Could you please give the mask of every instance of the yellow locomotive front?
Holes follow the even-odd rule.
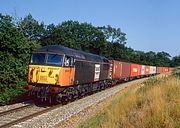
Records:
[[[28,67],[28,82],[29,84],[40,85],[54,85],[64,87],[64,86],[68,86],[73,84],[74,76],[74,68],[72,64],[72,59],[67,57],[66,55],[57,54],[49,53],[33,53],[31,59],[30,63]]]
[[[30,63],[28,67],[28,83],[31,84],[44,84],[55,85],[59,85],[59,77],[62,65],[63,55],[54,54],[36,53],[32,54],[32,55]]]
[[[25,86],[25,89],[30,91],[30,94],[35,95],[39,98],[47,100],[50,96],[51,95],[55,95],[59,93],[61,88],[66,87],[73,85],[75,69],[73,65],[74,59],[73,59],[69,57],[64,54],[54,53],[47,52],[41,53],[43,52],[36,52],[38,53],[33,53],[31,56],[30,62],[28,66],[28,78],[27,80],[28,84],[29,85]]]

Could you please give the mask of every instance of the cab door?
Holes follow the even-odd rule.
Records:
[[[74,61],[75,61],[74,57],[70,56],[65,56],[64,58],[63,65],[62,69],[60,73],[60,85],[63,86],[69,86],[74,84],[74,80],[75,70]]]

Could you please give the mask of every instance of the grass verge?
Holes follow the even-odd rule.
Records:
[[[179,128],[180,126],[180,73],[175,73],[175,74],[168,76],[154,77],[149,79],[141,84],[137,84],[126,89],[122,92],[116,95],[114,99],[109,103],[108,107],[104,108],[101,112],[82,123],[79,127],[82,128],[94,128],[98,127],[103,128],[119,128],[123,127],[134,128],[144,128],[148,127],[157,128]]]

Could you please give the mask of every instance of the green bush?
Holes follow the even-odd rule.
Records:
[[[10,103],[13,99],[15,97],[23,93],[23,90],[21,86],[14,86],[16,87],[7,88],[6,87],[2,93],[1,92],[0,99],[0,105],[5,105]]]
[[[27,40],[24,36],[22,32],[18,27],[13,21],[12,17],[8,16],[3,16],[5,15],[0,14],[0,50],[1,48],[0,55],[0,101],[0,105],[3,105],[10,102],[12,98],[22,93],[23,91],[21,86],[26,85],[27,71],[27,67],[29,60],[30,56],[30,52],[38,46],[35,42],[31,42]]]

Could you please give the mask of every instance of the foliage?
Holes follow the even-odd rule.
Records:
[[[38,45],[33,42],[29,42],[23,35],[23,34],[13,21],[12,17],[8,16],[3,16],[5,15],[0,14],[0,50],[1,48],[0,55],[0,92],[2,93],[0,99],[1,97],[0,101],[2,98],[7,100],[7,102],[9,101],[11,96],[16,92],[8,92],[7,94],[7,90],[12,91],[14,87],[14,91],[15,90],[17,89],[17,95],[19,92],[17,87],[19,87],[25,84],[27,71],[27,65],[29,60],[30,54],[31,51],[38,46]],[[0,105],[2,102],[1,100]]]
[[[158,60],[155,64],[159,65],[160,66],[170,66],[170,59],[171,55],[170,57],[169,53],[163,52],[158,52],[156,56],[156,60]]]
[[[24,89],[23,91],[22,87],[18,86],[14,86],[16,87],[5,88],[3,93],[1,93],[0,98],[0,105],[5,105],[10,103],[13,99],[15,97],[23,93]]]
[[[171,62],[171,66],[175,67],[180,66],[180,55],[178,56],[173,57]]]
[[[120,28],[114,28],[109,25],[108,26],[98,27],[92,26],[91,24],[85,23],[80,23],[77,21],[73,21],[69,20],[57,25],[51,24],[46,26],[45,28],[45,32],[42,38],[38,41],[40,42],[42,46],[47,45],[55,44],[59,44],[68,47],[93,53],[105,56],[110,59],[114,59],[123,61],[149,65],[164,66],[170,66],[171,62],[170,58],[171,56],[167,53],[162,51],[157,53],[153,52],[154,51],[146,52],[133,50],[132,48],[128,48],[126,45],[126,33],[122,32]]]
[[[22,19],[22,17],[18,22],[17,20],[18,27],[23,33],[23,34],[28,40],[33,41],[37,41],[41,39],[44,35],[43,35],[45,32],[45,28],[44,28],[45,26],[43,22],[39,23],[33,18],[31,14],[28,14],[27,16]]]
[[[51,25],[47,27],[47,32],[43,38],[41,40],[41,45],[59,44],[72,48],[81,50],[98,54],[102,54],[102,52],[106,46],[105,37],[102,32],[98,30],[99,29],[95,27],[90,24],[86,23],[80,23],[77,21],[66,21],[62,23],[56,26],[55,26],[51,24]]]
[[[111,43],[115,43],[124,44],[125,46],[126,42],[125,41],[127,40],[125,36],[127,35],[123,32],[122,32],[120,28],[116,28],[118,29],[111,27],[110,25],[106,25],[108,26],[98,27],[100,31],[101,30],[103,32],[106,38],[106,40],[107,40]]]

